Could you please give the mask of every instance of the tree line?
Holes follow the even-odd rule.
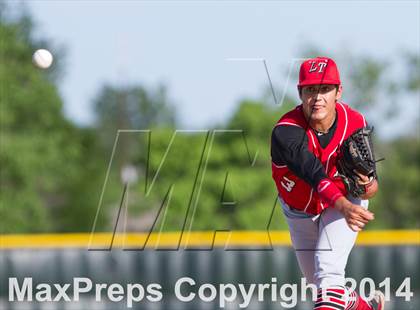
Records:
[[[183,229],[200,230],[212,229],[219,230],[234,229],[249,230],[284,229],[286,225],[276,201],[276,189],[271,177],[270,144],[271,129],[281,115],[299,103],[296,94],[288,93],[282,105],[274,105],[264,89],[260,98],[247,98],[237,102],[237,108],[225,122],[205,131],[177,131],[177,117],[168,89],[163,85],[147,88],[140,84],[127,86],[104,85],[93,100],[96,121],[88,127],[77,126],[63,115],[63,103],[58,92],[57,81],[62,74],[63,64],[58,63],[51,71],[41,71],[34,68],[30,61],[33,51],[40,47],[47,47],[52,43],[33,39],[32,32],[34,28],[31,18],[27,15],[12,19],[1,13],[0,32],[2,40],[0,47],[1,114],[0,151],[1,233],[89,232],[95,222],[95,231],[111,231],[120,212],[119,229],[134,231],[161,230],[170,231]],[[371,201],[370,208],[376,213],[376,220],[367,228],[418,228],[420,215],[420,145],[417,118],[396,136],[389,140],[379,134],[375,142],[378,155],[386,157],[385,161],[378,163],[380,188],[379,194]],[[404,123],[396,112],[406,103],[397,101],[404,94],[413,100],[412,105],[418,105],[420,86],[418,53],[404,52],[401,65],[405,73],[391,78],[383,61],[372,57],[337,54],[333,58],[349,60],[351,65],[344,78],[350,104],[370,116],[380,128],[395,120]],[[301,53],[307,57],[323,54],[322,50],[308,48]]]

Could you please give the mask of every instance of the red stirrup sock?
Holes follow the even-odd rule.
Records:
[[[344,309],[347,310],[373,310],[372,306],[366,301],[359,296],[355,291],[351,291],[349,294],[349,296],[346,308]]]
[[[351,290],[347,289],[349,293],[348,294],[347,305],[345,309],[348,310],[356,310],[358,306],[359,302],[359,298],[358,294],[354,291],[349,291]]]
[[[336,286],[337,287],[332,287],[320,289],[318,291],[317,299],[314,306],[314,310],[345,310],[346,303],[345,298],[346,293],[344,287]]]

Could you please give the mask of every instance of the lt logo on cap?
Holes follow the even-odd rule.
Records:
[[[316,63],[318,62],[315,61],[311,62],[311,66],[309,70],[309,73],[314,72],[318,70],[319,73],[322,73],[324,69],[327,65],[327,63],[326,62],[322,62]],[[318,66],[319,68],[319,69],[317,68]]]

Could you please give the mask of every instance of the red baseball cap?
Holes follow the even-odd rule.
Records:
[[[298,87],[309,85],[326,84],[331,84],[340,85],[341,83],[338,69],[336,63],[331,58],[325,57],[317,57],[311,59],[305,60],[301,65],[299,75],[299,82]]]

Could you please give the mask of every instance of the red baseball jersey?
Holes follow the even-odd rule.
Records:
[[[337,102],[336,106],[337,120],[337,127],[329,144],[324,148],[321,147],[315,134],[308,125],[302,110],[302,105],[297,106],[295,109],[287,113],[277,122],[276,126],[297,126],[305,130],[308,138],[308,148],[321,162],[328,176],[342,192],[346,196],[346,191],[343,183],[337,175],[336,163],[339,149],[344,140],[352,134],[356,130],[366,126],[366,121],[363,115],[343,103]],[[290,207],[315,215],[321,213],[324,208],[328,207],[327,203],[321,200],[316,190],[303,180],[297,177],[286,165],[278,166],[272,162],[272,176],[275,182],[280,196]]]

